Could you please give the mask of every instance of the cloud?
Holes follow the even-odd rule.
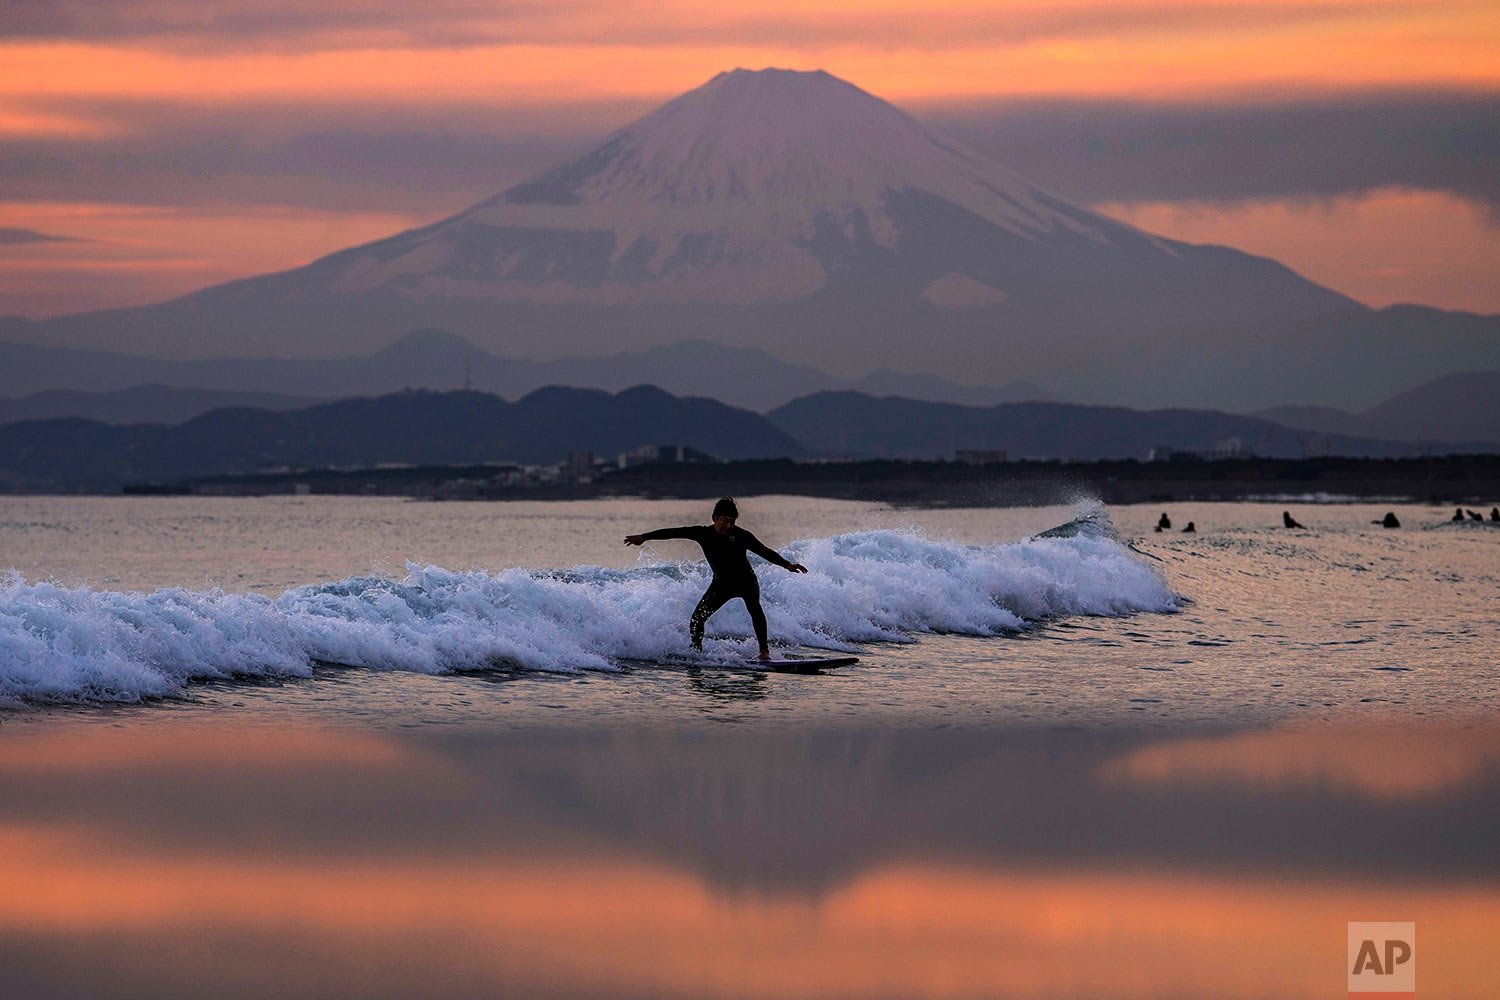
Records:
[[[69,120],[42,117],[25,105],[50,98],[229,104],[270,100],[415,105],[483,98],[562,103],[624,97],[664,99],[733,66],[823,68],[893,99],[972,99],[1027,95],[1176,98],[1402,85],[1500,90],[1500,71],[1493,57],[1500,22],[1472,0],[1319,0],[1200,0],[1059,4],[949,1],[931,12],[909,0],[799,2],[780,0],[728,8],[699,3],[608,4],[571,0],[556,4],[485,6],[442,0],[431,7],[367,0],[341,8],[265,0],[258,3],[88,3],[85,16],[66,3],[55,12],[29,1],[0,7],[0,133],[67,130]]]
[[[145,5],[136,0],[12,0],[0,9],[0,37],[24,40],[146,43],[189,48],[242,48],[272,45],[283,48],[313,48],[449,44],[464,38],[471,44],[486,44],[525,33],[599,5],[585,2],[526,3],[435,0],[416,5],[396,0],[366,0],[354,3],[322,3],[288,0],[161,0]]]
[[[42,243],[69,242],[76,242],[76,238],[48,234],[27,228],[9,227],[0,227],[0,246]]]
[[[593,141],[647,109],[605,102],[545,113],[530,109],[458,104],[420,107],[301,107],[277,103],[223,107],[65,102],[65,115],[109,121],[113,127],[93,136],[41,136],[11,139],[0,146],[0,173],[5,201],[86,202],[164,206],[235,204],[293,206],[345,211],[384,210],[438,214],[459,210],[586,150]]]
[[[984,0],[949,2],[937,9],[916,2],[868,4],[837,0],[814,3],[771,0],[747,7],[658,0],[648,4],[578,0],[539,0],[530,3],[435,0],[418,5],[401,0],[365,0],[355,3],[312,3],[293,0],[164,0],[12,0],[0,9],[0,38],[47,41],[122,42],[188,49],[417,47],[456,48],[500,44],[521,45],[598,44],[657,47],[722,44],[787,46],[796,49],[834,45],[940,50],[984,44],[1024,44],[1043,39],[1089,39],[1122,35],[1264,30],[1470,14],[1483,6],[1462,0],[1434,3],[1429,0],[1206,0],[1054,4]]]
[[[114,128],[96,136],[15,138],[0,147],[0,173],[9,200],[177,205],[236,203],[439,214],[456,211],[576,155],[650,107],[649,103],[591,102],[544,109],[464,103],[382,108],[270,104],[206,107],[190,104],[58,104],[52,112],[111,121]],[[918,117],[1070,199],[1087,203],[1210,201],[1229,203],[1262,199],[1333,198],[1393,187],[1443,192],[1484,205],[1500,220],[1500,96],[1435,91],[1424,93],[1364,93],[1262,103],[1199,104],[1056,99],[909,107]]]
[[[1039,100],[928,108],[919,117],[1065,196],[1084,202],[1176,201],[1237,201],[1270,198],[1334,198],[1393,186],[1445,192],[1486,205],[1500,222],[1500,95],[1435,91],[1422,93],[1369,92],[1254,103],[1154,103],[1101,100]]]

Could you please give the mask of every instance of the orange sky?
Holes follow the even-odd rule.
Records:
[[[397,114],[420,121],[424,109],[462,101],[501,111],[553,107],[551,128],[584,137],[622,122],[620,108],[644,109],[734,66],[824,68],[917,113],[932,105],[1038,97],[1233,102],[1408,89],[1500,93],[1500,4],[1451,0],[1231,0],[915,3],[909,0],[760,3],[744,9],[704,3],[559,2],[519,8],[444,0],[417,9],[386,0],[335,5],[269,0],[252,5],[166,0],[158,4],[102,3],[80,24],[42,13],[0,14],[0,141],[21,152],[43,141],[59,176],[69,173],[69,147],[129,138],[144,116],[169,133],[174,114],[278,105],[290,124],[311,112]],[[83,200],[74,190],[13,195],[6,161],[0,161],[0,229],[70,237],[71,243],[0,239],[0,313],[42,315],[160,299],[220,280],[298,265],[326,252],[464,208],[467,204],[390,204],[388,212],[275,210],[275,177],[266,179],[253,209],[231,191],[217,205],[141,204],[112,190],[107,173]],[[1109,210],[1167,235],[1234,245],[1277,256],[1316,279],[1375,304],[1404,300],[1500,313],[1493,211],[1418,188],[1398,191],[1352,192],[1333,209],[1292,198],[1257,204],[1112,204]]]
[[[628,96],[665,99],[728,67],[773,65],[827,69],[893,101],[1014,94],[1159,94],[1243,92],[1253,89],[1452,84],[1491,89],[1500,83],[1500,17],[1493,4],[1436,0],[1410,2],[1245,0],[1034,2],[790,2],[771,0],[746,11],[699,3],[550,4],[492,19],[466,19],[454,24],[455,37],[423,38],[420,31],[273,31],[235,38],[203,32],[109,39],[17,38],[0,47],[0,98],[14,116],[37,98],[102,97],[148,100],[235,101],[275,95],[315,100],[417,101],[487,92],[496,100],[574,100]]]

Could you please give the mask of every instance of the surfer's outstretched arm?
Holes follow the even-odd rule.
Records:
[[[751,532],[741,529],[746,539],[746,546],[749,551],[753,552],[765,560],[795,573],[807,573],[806,567],[798,563],[794,563],[787,560],[777,552],[762,543]]]
[[[691,539],[696,539],[701,529],[697,526],[684,526],[675,528],[663,528],[639,534],[626,535],[624,539],[624,544],[638,546],[649,540],[674,539],[678,538]]]

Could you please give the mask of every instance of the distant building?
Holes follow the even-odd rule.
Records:
[[[1007,461],[1007,451],[1000,449],[956,449],[954,455],[954,460],[959,463],[980,465],[1003,463]]]
[[[644,445],[628,452],[621,452],[618,459],[618,464],[621,469],[632,466],[657,462],[673,462],[678,461],[682,446],[662,445]]]
[[[1216,441],[1212,449],[1205,453],[1204,457],[1215,459],[1231,459],[1243,457],[1244,453],[1242,440],[1236,436]]]
[[[546,466],[529,465],[504,467],[489,480],[490,485],[508,487],[533,486],[554,483],[567,466]]]
[[[651,463],[716,462],[721,460],[715,456],[691,447],[683,445],[663,444],[659,445],[645,445],[628,452],[620,453],[618,463],[620,468]]]
[[[564,473],[567,478],[577,482],[588,482],[592,480],[594,468],[594,454],[590,451],[570,451],[564,469]]]

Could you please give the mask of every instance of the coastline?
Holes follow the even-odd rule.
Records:
[[[871,460],[814,462],[777,459],[718,462],[655,462],[589,476],[525,485],[509,485],[502,474],[512,466],[403,466],[368,469],[309,469],[107,486],[66,492],[220,496],[299,495],[374,495],[439,500],[574,500],[625,497],[651,499],[703,499],[727,493],[743,496],[781,495],[929,506],[1033,506],[1068,503],[1087,495],[1108,504],[1240,501],[1461,503],[1492,505],[1500,498],[1500,455],[1452,455],[1404,459],[1345,458],[1176,460],[1153,462],[1122,460],[1077,462],[1030,460],[974,464],[952,461]]]

